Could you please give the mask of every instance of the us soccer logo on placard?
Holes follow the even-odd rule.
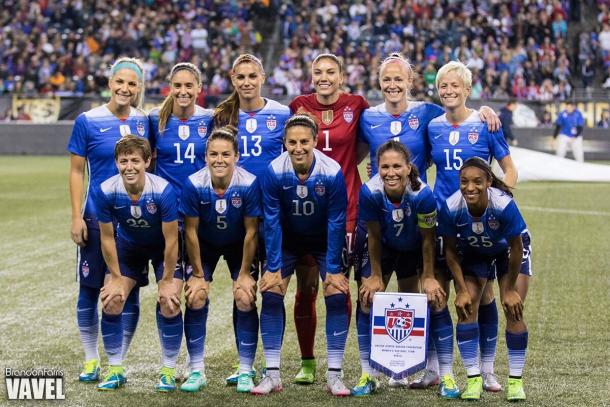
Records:
[[[426,294],[396,293],[385,293],[377,292],[374,297],[373,305],[371,309],[371,343],[370,366],[395,379],[401,379],[422,370],[426,365],[427,337],[429,318],[429,312]]]

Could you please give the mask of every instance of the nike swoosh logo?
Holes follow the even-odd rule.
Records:
[[[252,346],[256,344],[254,343],[248,343],[240,342],[240,345],[245,346]]]
[[[100,129],[100,132],[103,133],[111,129],[111,127],[106,128]]]
[[[111,334],[106,334],[102,335],[103,338],[108,337],[114,335],[114,333],[109,333]]]
[[[497,340],[497,336],[492,338],[487,337],[486,340],[487,342],[491,342],[495,340]]]
[[[435,136],[434,135],[434,139],[439,139],[437,138],[441,137],[442,134],[439,135]]]
[[[163,337],[163,338],[167,338],[176,337],[181,334],[166,335],[164,332]]]
[[[189,343],[194,343],[198,341],[203,339],[204,337],[203,336],[193,339],[189,339]]]
[[[377,128],[381,126],[381,124],[377,125],[371,125],[370,128],[373,129]]]
[[[453,336],[451,335],[449,335],[444,337],[440,337],[439,336],[438,341],[443,341],[447,340]]]
[[[200,201],[201,206],[202,205],[207,205],[211,203],[209,202],[208,202]]]
[[[463,345],[473,341],[474,340],[466,340],[468,341],[464,341],[460,342],[460,341],[457,342],[458,346],[461,345]]]
[[[125,206],[114,206],[114,209],[121,209],[127,207]]]
[[[347,333],[347,330],[343,330],[345,331],[338,332],[334,331],[333,334],[333,336],[339,336],[343,334]]]
[[[455,226],[459,227],[462,227],[468,225],[468,223],[464,223],[462,224],[458,224]]]
[[[94,308],[77,308],[77,312],[81,312],[91,310]]]
[[[283,189],[285,190],[295,187],[293,186],[283,186]]]

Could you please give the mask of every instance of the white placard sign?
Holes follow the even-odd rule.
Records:
[[[371,314],[371,341],[370,364],[374,368],[395,379],[401,379],[417,372],[425,368],[427,347],[427,334],[429,326],[429,313],[427,299],[425,294],[379,292],[375,294]]]

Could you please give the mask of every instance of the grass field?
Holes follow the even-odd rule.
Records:
[[[143,290],[140,324],[126,361],[129,377],[127,387],[113,394],[96,392],[94,385],[81,384],[77,380],[83,357],[75,321],[76,284],[74,278],[75,247],[69,237],[69,205],[67,185],[68,157],[0,157],[0,164],[0,317],[0,368],[61,368],[65,373],[66,400],[61,405],[77,406],[170,405],[190,406],[213,405],[367,405],[372,404],[446,406],[449,402],[438,399],[434,391],[391,390],[386,387],[375,397],[364,399],[333,399],[322,390],[322,383],[307,387],[298,387],[289,383],[299,364],[296,338],[292,318],[288,317],[283,356],[283,375],[285,390],[280,394],[259,398],[236,394],[233,388],[224,387],[224,379],[236,358],[230,315],[232,302],[228,275],[219,270],[211,289],[211,302],[206,349],[206,370],[210,386],[198,394],[157,395],[152,388],[157,378],[160,350],[154,318],[155,284]],[[610,406],[610,256],[608,252],[610,239],[610,184],[524,183],[516,190],[516,197],[533,237],[533,277],[526,305],[526,320],[529,326],[530,338],[525,375],[527,406]],[[345,378],[348,385],[354,385],[360,373],[354,322],[345,357]],[[317,343],[318,377],[323,378],[325,369],[324,302],[318,300],[319,316]],[[506,350],[501,321],[496,371],[504,383],[507,373]],[[504,394],[484,394],[484,405],[505,405]],[[456,355],[455,371],[461,386],[465,381],[465,374]],[[0,405],[18,405],[7,402],[4,381],[0,388]],[[292,314],[292,288],[286,299],[288,315]],[[184,365],[184,349],[179,364]],[[259,346],[258,362],[262,353]]]

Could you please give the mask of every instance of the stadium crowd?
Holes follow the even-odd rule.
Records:
[[[276,92],[294,95],[309,91],[310,81],[306,68],[316,55],[327,50],[343,57],[346,64],[347,84],[351,91],[371,99],[381,97],[377,84],[378,66],[383,57],[393,51],[399,51],[409,58],[419,75],[413,88],[413,96],[420,99],[432,94],[437,69],[449,60],[460,59],[474,71],[472,98],[482,100],[509,98],[538,101],[565,100],[571,96],[575,86],[580,86],[579,76],[584,87],[590,87],[597,69],[603,65],[607,70],[610,46],[610,27],[608,23],[608,1],[598,1],[600,28],[581,34],[576,53],[567,41],[567,28],[570,21],[580,20],[580,2],[550,0],[532,1],[426,1],[416,0],[379,2],[355,0],[337,5],[327,0],[302,2],[298,5],[285,4],[281,7],[282,31],[285,48],[273,75]]]

